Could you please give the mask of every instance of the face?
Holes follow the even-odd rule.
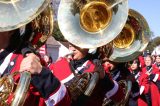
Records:
[[[132,71],[133,70],[136,70],[138,68],[138,64],[135,62],[133,62],[130,67]]]
[[[113,70],[115,68],[115,64],[109,61],[105,61],[103,65],[106,65],[104,66],[109,67],[110,70]]]
[[[0,32],[0,49],[2,49],[6,48],[9,44],[10,39],[13,32],[9,31],[7,32]]]
[[[87,55],[88,51],[88,49],[82,49],[71,44],[69,44],[69,49],[72,53],[73,51],[72,59],[75,60],[79,60],[83,58]]]
[[[151,66],[152,64],[152,59],[151,58],[147,56],[145,59],[145,65],[147,66]]]
[[[47,62],[49,62],[49,58],[46,54],[44,57],[45,62],[49,63]]]
[[[160,63],[160,56],[157,56],[156,59],[156,63]]]

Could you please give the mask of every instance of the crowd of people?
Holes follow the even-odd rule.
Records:
[[[133,101],[136,102],[137,102],[138,106],[159,106],[160,104],[160,97],[159,93],[160,89],[159,88],[160,82],[159,71],[159,57],[160,55],[153,56],[152,57],[150,53],[146,53],[145,55],[141,56],[138,58],[129,63],[129,69],[132,76],[133,74],[134,78],[133,85],[131,95]]]
[[[159,75],[160,73],[159,69],[160,65],[160,55],[151,55],[148,50],[146,51],[135,59],[131,61],[122,63],[114,62],[109,60],[108,58],[112,53],[112,51],[110,47],[105,47],[105,46],[98,48],[96,53],[92,54],[88,53],[88,49],[82,49],[70,43],[69,50],[73,52],[73,53],[69,58],[65,57],[60,57],[56,62],[52,63],[49,67],[57,78],[65,85],[69,88],[68,85],[69,84],[73,83],[72,79],[78,74],[83,75],[83,73],[89,72],[94,73],[95,71],[99,71],[100,79],[99,83],[97,85],[94,89],[95,89],[90,97],[87,96],[83,94],[78,97],[74,96],[74,100],[70,94],[72,103],[72,105],[76,106],[80,106],[92,104],[95,106],[101,106],[104,102],[104,98],[108,98],[106,99],[113,101],[107,104],[114,105],[120,103],[122,103],[123,100],[126,92],[123,91],[124,88],[118,83],[123,80],[128,80],[132,82],[131,89],[129,93],[129,98],[125,101],[128,102],[124,105],[133,106],[159,106],[160,104],[160,97],[159,93],[160,89],[160,79]],[[107,53],[103,51],[103,48],[107,48]],[[96,60],[100,60],[97,62],[101,63],[101,65],[97,64]],[[76,102],[75,99],[77,97]],[[97,67],[96,69],[94,68]],[[69,91],[70,92],[70,88]]]

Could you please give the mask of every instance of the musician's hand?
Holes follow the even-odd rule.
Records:
[[[147,74],[149,76],[151,73],[147,71],[145,74]]]
[[[94,61],[95,67],[94,71],[97,71],[99,73],[100,79],[103,79],[105,76],[105,72],[103,67],[100,61],[96,61],[95,63]]]
[[[41,65],[39,57],[38,57],[34,54],[32,53],[27,54],[26,56],[22,61],[20,67],[20,72],[24,71],[28,71],[32,74],[37,74],[41,72],[42,70],[42,65]]]

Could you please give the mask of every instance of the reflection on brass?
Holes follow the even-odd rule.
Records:
[[[98,48],[97,47],[97,51],[99,54],[99,58],[101,58],[103,62],[108,61],[109,57],[112,55],[114,47],[113,49],[113,43],[111,43],[113,42],[109,43],[105,45]]]
[[[53,30],[53,22],[54,24],[53,19],[53,10],[51,6],[49,5],[44,11],[31,22],[33,33],[30,40],[31,40],[32,44],[35,49],[37,49],[42,46],[51,35]]]
[[[14,91],[13,90],[13,86],[14,82],[13,84],[13,79],[10,78],[12,77],[6,77],[6,76],[0,79],[0,106],[7,106],[6,100],[7,100],[10,94],[10,92]]]
[[[130,47],[130,46],[133,42],[135,38],[135,33],[133,28],[131,28],[133,27],[128,24],[127,23],[121,32],[113,41],[113,45],[118,48],[126,48]]]
[[[50,2],[50,0],[35,0],[37,1],[33,0],[0,0],[0,15],[1,13],[0,18],[0,32],[6,31],[10,31],[16,29],[17,29],[24,26],[30,22],[34,19],[47,7]]]
[[[58,22],[59,28],[63,35],[66,40],[75,45],[82,48],[94,48],[99,47],[105,45],[113,40],[120,33],[124,26],[126,22],[128,15],[128,0],[79,0],[61,0],[59,7],[58,14]],[[115,6],[117,8],[114,10]]]
[[[31,77],[30,73],[26,71],[27,72],[18,73],[20,72],[15,72],[9,75],[3,76],[0,80],[0,106],[23,106],[23,104],[25,101],[27,95],[27,91],[30,84]],[[18,84],[19,85],[15,84],[14,79],[15,76],[16,78],[17,74],[21,74],[21,76]],[[8,101],[8,99],[11,95],[12,98],[9,98],[13,101]],[[11,102],[11,104],[7,104],[10,102]]]
[[[14,3],[20,0],[0,0],[0,3]]]
[[[130,61],[134,59],[139,56],[142,52],[143,51],[144,51],[148,44],[150,40],[150,30],[147,22],[143,16],[141,14],[134,10],[130,9],[128,14],[128,18],[125,26],[119,35],[113,40],[113,44],[114,48],[113,53],[110,57],[109,59],[110,61],[119,62],[125,62]]]
[[[76,74],[74,78],[72,78],[74,79],[66,83],[65,84],[65,85],[68,89],[70,93],[71,97],[72,100],[75,101],[77,100],[79,96],[83,94],[89,97],[93,92],[99,80],[99,73],[95,71],[94,73],[90,73],[88,72],[81,74]]]
[[[80,11],[80,24],[82,28],[88,32],[98,32],[102,30],[108,26],[111,21],[112,17],[112,9],[109,9],[109,5],[105,2],[95,1],[94,1],[87,3]]]

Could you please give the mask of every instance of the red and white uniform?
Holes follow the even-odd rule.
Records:
[[[65,86],[59,82],[57,78],[53,75],[49,69],[43,67],[42,72],[38,75],[32,75],[30,87],[29,89],[27,98],[24,104],[24,106],[61,106],[70,106],[70,99],[69,97]],[[19,70],[21,61],[22,61],[23,57],[21,54],[8,53],[4,51],[5,52],[0,53],[0,73],[2,76],[7,73],[11,73],[15,72]],[[20,77],[19,75],[18,75],[14,77],[14,79],[17,83],[19,81]],[[9,97],[8,102],[8,103],[12,102],[10,100],[13,98]]]
[[[87,101],[83,104],[81,105],[86,106],[91,105],[98,106],[102,105],[104,97],[106,97],[113,100],[114,101],[120,101],[120,98],[124,96],[117,96],[121,93],[120,89],[121,90],[117,82],[112,80],[108,73],[107,73],[104,79],[101,79],[97,85],[97,86],[93,92],[91,96],[92,97],[87,98]],[[87,60],[83,62],[84,63],[75,69],[73,69],[71,65],[67,60],[66,58],[61,58],[60,60],[55,63],[50,67],[52,70],[55,76],[63,83],[65,83],[69,81],[75,77],[73,73],[73,72],[78,73],[93,72],[94,70],[95,65],[94,64],[91,60]],[[78,103],[82,102],[80,98],[80,102],[76,102]]]
[[[140,67],[143,68],[145,67],[145,63],[144,58],[143,56],[139,56],[138,58],[140,62]]]
[[[138,105],[141,106],[149,106],[147,105],[148,101],[150,101],[152,106],[160,106],[160,94],[158,89],[158,85],[157,87],[156,82],[160,79],[159,74],[158,68],[154,66],[151,66],[153,67],[147,69],[147,67],[144,67],[142,70],[142,71],[141,75],[139,79],[140,91],[140,95],[141,95],[139,99],[138,100]],[[151,75],[147,75],[146,72],[149,71],[151,72]],[[147,98],[149,98],[148,100],[147,102]],[[145,96],[145,100],[144,98]],[[149,96],[146,96],[147,95]]]

